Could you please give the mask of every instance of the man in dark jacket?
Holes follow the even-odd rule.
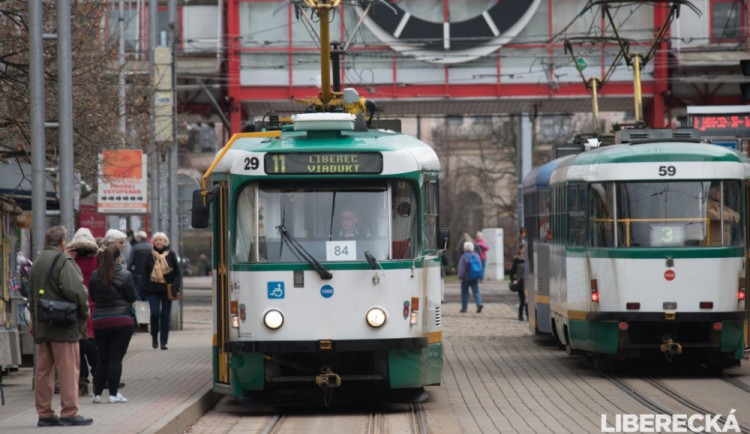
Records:
[[[137,300],[148,300],[143,290],[144,286],[144,282],[143,275],[145,271],[147,260],[151,257],[152,245],[148,242],[146,232],[142,231],[138,231],[135,235],[136,244],[133,247],[127,262],[127,270],[133,274]]]
[[[30,276],[29,307],[32,319],[32,331],[36,345],[36,362],[34,384],[36,410],[39,415],[38,426],[67,426],[90,425],[94,420],[78,415],[78,385],[80,365],[79,341],[86,337],[86,318],[90,316],[87,291],[83,283],[80,270],[71,257],[65,253],[67,230],[62,226],[55,226],[48,229],[45,235],[45,248],[32,266]],[[55,325],[39,322],[37,305],[40,298],[48,299],[65,300],[76,303],[78,307],[78,319],[70,325]],[[61,408],[60,417],[56,416],[52,404],[56,372],[59,380]]]

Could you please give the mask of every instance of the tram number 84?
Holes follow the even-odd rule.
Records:
[[[676,173],[676,167],[671,165],[667,166],[659,166],[658,174],[663,177],[664,176],[674,176]]]

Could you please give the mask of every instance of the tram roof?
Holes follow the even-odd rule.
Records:
[[[551,173],[550,184],[567,180],[577,179],[590,181],[597,180],[628,180],[657,178],[656,172],[647,174],[643,168],[648,167],[648,163],[681,163],[686,169],[669,179],[694,179],[747,178],[750,174],[750,158],[732,149],[712,144],[680,141],[656,142],[612,145],[595,149],[576,155],[571,159],[563,162]]]
[[[270,152],[382,152],[386,161],[399,161],[399,171],[384,170],[383,174],[420,170],[430,170],[439,171],[440,167],[437,153],[426,143],[411,136],[386,130],[350,131],[324,130],[322,131],[282,131],[279,137],[260,137],[255,133],[236,133],[227,144],[230,148],[216,166],[213,172],[248,173],[239,167],[244,165],[243,160],[252,154],[257,156]]]
[[[567,155],[548,162],[533,169],[523,180],[523,189],[541,188],[548,187],[552,173],[561,163],[574,157],[574,155]]]

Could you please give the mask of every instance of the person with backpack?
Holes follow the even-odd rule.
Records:
[[[483,269],[480,258],[474,251],[474,244],[467,240],[463,245],[463,254],[460,256],[458,264],[458,277],[461,282],[461,313],[465,313],[467,310],[469,295],[468,291],[470,286],[477,308],[477,313],[481,313],[483,306],[482,299],[479,288],[479,282],[483,277]]]
[[[526,320],[528,320],[528,307],[525,294],[524,287],[525,259],[526,245],[522,244],[517,255],[513,259],[512,266],[510,272],[510,277],[512,284],[517,285],[517,293],[519,298],[518,321],[524,321],[523,313],[526,312]]]

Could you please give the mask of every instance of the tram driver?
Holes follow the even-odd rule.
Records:
[[[340,230],[338,234],[339,238],[361,238],[368,237],[371,235],[359,225],[359,212],[351,206],[346,207],[343,207],[340,213]]]

